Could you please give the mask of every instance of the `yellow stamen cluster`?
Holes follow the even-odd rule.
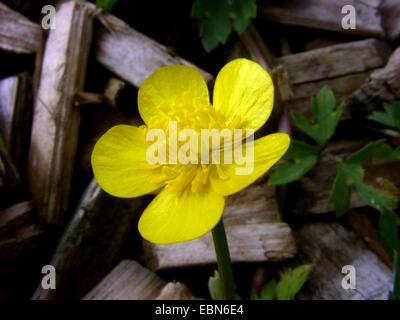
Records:
[[[160,165],[154,165],[154,167],[161,167],[161,175],[157,178],[157,182],[164,182],[167,188],[170,192],[179,193],[186,189],[191,184],[191,192],[199,192],[208,184],[210,171],[215,169],[220,179],[228,179],[223,170],[221,164],[205,164],[201,163],[201,143],[200,138],[202,129],[214,129],[221,130],[227,128],[232,131],[237,128],[240,122],[240,117],[236,117],[231,123],[227,123],[226,118],[219,112],[212,107],[206,99],[192,96],[189,91],[183,94],[183,104],[174,106],[163,104],[158,107],[159,114],[151,118],[146,130],[153,129],[160,129],[165,132],[167,139],[166,143],[167,159],[169,159],[169,122],[176,121],[178,134],[182,129],[191,129],[195,130],[199,139],[198,143],[199,149],[197,153],[198,160],[196,165],[192,163],[186,164],[173,164],[169,163]],[[188,141],[178,141],[178,149],[182,145]],[[212,156],[211,147],[206,151],[209,152],[209,160]]]

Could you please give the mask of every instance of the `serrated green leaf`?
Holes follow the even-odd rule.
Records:
[[[355,188],[357,192],[367,205],[372,207],[381,212],[386,208],[397,208],[398,204],[398,199],[392,195],[388,192],[381,191],[371,186],[366,185],[362,182],[356,181],[358,182],[353,182]]]
[[[214,275],[209,278],[208,283],[208,287],[210,295],[213,301],[214,300],[223,300],[222,287],[220,281],[219,271],[215,270]],[[241,299],[239,295],[235,293],[235,300],[239,300]]]
[[[311,103],[312,109],[312,113],[316,121],[320,122],[334,110],[336,106],[336,101],[333,92],[326,87],[323,87],[319,92],[316,98],[312,97]]]
[[[382,163],[386,162],[392,158],[393,154],[393,150],[389,145],[385,144],[377,150],[377,151],[374,158],[378,163]]]
[[[383,139],[372,142],[371,142],[366,145],[348,157],[345,161],[347,163],[360,163],[369,159],[373,158],[374,155],[378,152],[385,148],[385,141],[386,140]]]
[[[101,8],[105,11],[111,11],[114,6],[115,6],[118,1],[119,0],[97,0],[96,3],[96,8]]]
[[[291,112],[291,116],[294,123],[298,128],[318,143],[319,145],[324,146],[334,134],[342,112],[342,104],[338,106],[335,111],[336,102],[332,91],[325,87],[321,89],[316,98],[311,98],[311,108],[315,123],[313,124],[303,115],[297,112]]]
[[[192,17],[201,20],[200,33],[203,46],[208,53],[220,44],[224,44],[233,30],[241,34],[247,27],[250,22],[256,15],[256,0],[222,0],[218,1],[210,0],[196,0],[192,7]]]
[[[397,160],[400,160],[400,147],[398,147],[393,151],[392,156],[393,158]]]
[[[400,300],[400,256],[399,251],[396,251],[394,255],[394,273],[393,290],[394,291],[390,292],[389,299],[392,300]]]
[[[231,32],[231,22],[226,18],[222,17],[217,19],[209,19],[204,21],[201,25],[200,30],[200,34],[202,38],[201,42],[202,42],[204,49],[209,52],[218,47],[219,43],[224,44],[228,38]]]
[[[295,111],[290,112],[290,113],[292,120],[297,127],[306,134],[315,140],[314,138],[315,132],[313,131],[315,131],[312,124],[305,115]]]
[[[263,300],[273,300],[274,298],[277,284],[275,279],[269,281],[263,288],[260,293],[260,299]]]
[[[289,273],[282,275],[281,279],[278,284],[276,288],[276,293],[278,300],[294,300],[295,296],[300,290],[306,281],[311,270],[313,266],[309,265],[303,265],[296,268]]]
[[[383,209],[383,211],[379,219],[378,230],[378,234],[385,249],[391,258],[393,259],[395,251],[400,252],[400,241],[398,233],[398,229],[400,226],[400,217],[395,213],[391,210],[387,209]]]
[[[347,180],[341,164],[337,164],[337,175],[334,182],[332,189],[329,196],[329,202],[334,203],[334,210],[337,216],[341,215],[347,211],[349,207],[350,197],[350,185]]]
[[[383,103],[385,111],[376,111],[372,113],[372,114],[368,116],[368,119],[375,121],[386,126],[387,126],[400,129],[400,102],[396,102],[392,104]]]
[[[398,197],[389,191],[385,190],[379,190],[371,186],[364,184],[363,180],[364,172],[360,160],[370,158],[372,155],[372,147],[367,148],[363,148],[352,155],[343,163],[337,164],[337,175],[329,198],[329,202],[334,203],[335,213],[338,215],[342,214],[347,211],[349,205],[350,189],[351,185],[369,207],[370,206],[381,212],[385,209],[397,208],[398,204]],[[347,161],[350,157],[351,161]]]
[[[313,168],[318,161],[319,153],[318,149],[306,143],[293,139],[290,146],[288,150],[282,159],[287,162],[280,163],[276,165],[272,168],[272,173],[267,184],[271,185],[284,184],[292,182],[299,179],[303,176],[312,168]]]
[[[310,155],[314,155],[319,156],[319,149],[307,143],[300,141],[301,140],[292,139],[289,148],[282,158],[282,159],[287,160],[293,160],[302,158],[310,156]]]

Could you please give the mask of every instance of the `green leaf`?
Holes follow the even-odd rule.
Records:
[[[299,179],[303,176],[312,168],[313,168],[318,161],[319,153],[318,149],[306,143],[293,139],[289,148],[282,160],[287,161],[276,165],[272,168],[272,173],[267,184],[271,185],[284,184],[292,182]]]
[[[347,211],[349,205],[350,191],[350,186],[354,187],[356,191],[368,206],[370,206],[381,212],[385,209],[397,208],[398,204],[398,197],[388,190],[379,190],[369,185],[365,185],[363,181],[364,171],[360,162],[373,156],[372,148],[367,145],[346,159],[345,162],[337,165],[337,175],[334,182],[332,190],[328,201],[334,204],[335,213],[338,215],[342,214]]]
[[[213,301],[214,300],[222,300],[223,298],[222,291],[221,287],[219,274],[217,270],[215,270],[214,275],[215,276],[210,277],[208,281],[208,286],[210,295]]]
[[[217,1],[213,0],[196,0],[192,8],[192,17],[201,20],[200,35],[204,49],[209,52],[216,48],[220,43],[224,44],[233,30],[241,34],[247,27],[251,20],[256,17],[256,0],[221,0]]]
[[[368,115],[368,119],[375,121],[386,126],[387,126],[400,129],[400,102],[396,102],[391,105],[391,104],[384,103],[384,110],[386,111],[377,111],[373,112],[369,117]]]
[[[383,139],[372,142],[371,142],[366,145],[348,157],[345,162],[348,163],[360,163],[369,159],[373,158],[375,154],[381,151],[385,148],[385,141],[386,140]]]
[[[341,215],[347,211],[349,207],[350,197],[350,185],[346,179],[346,175],[343,170],[341,164],[338,164],[337,169],[337,175],[334,181],[333,187],[330,193],[329,198],[329,202],[334,203],[334,210],[337,216]]]
[[[394,117],[395,126],[396,128],[400,129],[400,102],[397,102],[392,105],[393,119]]]
[[[394,277],[393,290],[394,291],[390,292],[389,297],[390,300],[400,300],[400,255],[398,251],[396,251],[394,257]]]
[[[290,272],[286,274],[282,275],[281,279],[278,284],[276,288],[276,293],[278,300],[293,300],[295,296],[300,290],[306,281],[313,265],[303,265],[296,268]]]
[[[393,158],[394,159],[400,160],[400,146],[394,150],[387,144],[386,144],[384,139],[383,139],[372,142],[369,143],[354,153],[346,159],[345,163],[360,163],[369,159],[373,159],[379,163],[383,163]]]
[[[314,125],[304,115],[297,112],[291,112],[291,116],[294,123],[298,128],[318,143],[319,145],[324,146],[334,134],[342,112],[342,104],[336,108],[336,102],[332,91],[325,87],[323,87],[318,94],[316,98],[311,98],[311,109],[314,120]]]
[[[393,158],[397,160],[400,160],[400,147],[398,147],[393,151],[392,156]]]
[[[222,289],[221,285],[220,280],[219,272],[216,270],[215,269],[214,276],[210,277],[208,281],[208,287],[210,295],[213,301],[214,300],[223,300]],[[235,298],[236,300],[240,300],[241,299],[239,295],[235,294],[236,295]]]
[[[263,300],[273,300],[274,298],[277,285],[276,280],[274,279],[270,281],[263,287],[263,288],[260,293],[260,299]]]
[[[400,242],[398,233],[398,229],[400,226],[400,219],[399,215],[388,209],[384,209],[379,219],[378,230],[378,234],[385,249],[391,258],[393,259],[395,251],[400,252]]]
[[[377,190],[377,189],[371,186],[366,185],[361,181],[355,181],[354,185],[357,192],[367,205],[372,207],[381,212],[385,209],[392,208],[397,208],[398,204],[398,200],[397,197],[393,197],[389,192]]]
[[[119,0],[97,0],[96,3],[96,8],[101,8],[105,11],[111,11],[114,6],[115,6],[118,1]]]

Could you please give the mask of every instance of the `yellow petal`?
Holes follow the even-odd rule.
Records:
[[[214,164],[210,177],[211,184],[215,191],[223,195],[230,195],[235,193],[246,187],[255,181],[274,165],[286,152],[290,144],[290,139],[288,135],[284,133],[274,133],[276,134],[271,134],[254,141],[253,147],[248,149],[250,152],[254,152],[254,166],[252,167],[250,161],[248,165],[250,174],[241,175],[237,174],[237,169],[243,169],[246,167],[246,163],[239,165],[233,161],[233,164],[221,164],[218,170]],[[244,143],[242,149],[246,149]],[[243,150],[243,157],[246,153]],[[217,171],[222,170],[222,173]]]
[[[230,123],[240,122],[236,128],[247,128],[255,130],[259,129],[267,120],[272,110],[274,99],[274,87],[271,78],[266,70],[256,63],[246,59],[235,59],[224,66],[217,76],[214,88],[213,101],[213,106],[224,115]]]
[[[158,69],[151,74],[142,84],[138,92],[138,106],[140,115],[147,125],[151,117],[160,113],[157,107],[161,105],[167,105],[171,107],[181,105],[187,102],[188,99],[204,98],[209,103],[209,95],[207,86],[199,71],[193,67],[181,65],[176,65],[172,66],[165,66]]]
[[[155,166],[151,166],[146,160],[145,129],[127,125],[118,125],[107,131],[97,142],[94,148],[91,159],[94,175],[100,187],[113,196],[127,198],[140,196],[156,190],[164,185],[159,178],[161,174],[160,169]]]
[[[199,192],[193,192],[188,188],[180,194],[176,193],[172,193],[167,189],[162,190],[144,211],[139,221],[139,231],[143,238],[151,242],[158,244],[169,244],[179,242],[192,240],[202,236],[211,230],[221,218],[224,206],[224,197],[218,194],[209,187]]]

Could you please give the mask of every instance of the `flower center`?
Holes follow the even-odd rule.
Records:
[[[190,92],[183,93],[183,103],[178,105],[171,105],[163,104],[158,107],[159,113],[150,119],[147,130],[156,129],[161,129],[165,133],[166,141],[166,164],[159,164],[161,167],[161,173],[156,182],[166,183],[166,187],[169,191],[179,193],[190,187],[192,192],[200,192],[208,183],[211,170],[216,170],[220,179],[228,179],[223,170],[221,164],[225,158],[223,145],[230,141],[230,148],[232,145],[234,130],[240,124],[240,117],[237,117],[232,121],[228,123],[224,115],[213,108],[206,99],[199,97],[192,97]],[[184,156],[190,158],[189,163],[175,162],[168,161],[174,158],[179,158],[180,154],[173,154],[171,145],[175,143],[176,149],[180,153],[184,146],[192,143],[194,141],[195,148],[188,150]],[[223,135],[219,135],[214,139],[212,135],[204,139],[201,134],[204,133],[204,129],[208,129],[208,132],[223,132]],[[189,134],[186,138],[180,134],[189,129],[194,133],[195,138]],[[171,132],[172,128],[171,123],[175,125],[174,129],[176,133]],[[217,153],[219,160],[213,161]],[[209,162],[203,160],[208,158]]]

